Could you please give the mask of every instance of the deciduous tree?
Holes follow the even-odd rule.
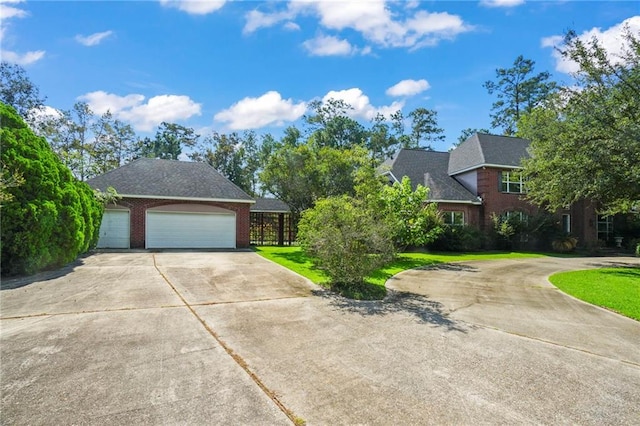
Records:
[[[640,36],[627,29],[624,39],[624,48],[620,57],[612,57],[597,39],[584,42],[572,32],[567,33],[564,44],[559,49],[564,57],[577,63],[580,69],[575,75],[577,88],[566,88],[559,94],[524,116],[519,123],[519,135],[531,140],[531,158],[524,163],[525,173],[528,178],[528,197],[535,202],[553,209],[566,207],[579,200],[586,199],[599,202],[604,210],[610,213],[632,211],[640,208]]]
[[[228,134],[223,134],[215,132],[205,138],[196,151],[189,156],[194,160],[206,162],[246,192],[254,195],[258,193],[257,173],[260,163],[255,132],[249,131],[241,135],[235,132]]]
[[[358,170],[363,167],[371,167],[367,151],[361,147],[341,150],[329,147],[318,148],[313,141],[297,146],[281,145],[270,157],[260,175],[260,180],[266,190],[288,204],[295,213],[299,213],[313,206],[318,199],[335,195],[354,194],[355,181]]]
[[[381,205],[383,207],[387,222],[390,223],[395,245],[400,251],[409,247],[422,247],[434,241],[439,236],[443,229],[442,220],[435,203],[426,203],[429,189],[419,184],[414,191],[409,177],[405,176],[402,181],[383,188],[380,195]]]
[[[197,143],[199,135],[195,133],[194,129],[174,123],[162,122],[156,132],[154,139],[146,138],[140,140],[136,155],[138,157],[144,157],[177,160],[182,153],[183,148],[187,148],[194,147]]]
[[[382,266],[393,258],[394,252],[390,233],[384,223],[377,222],[370,211],[366,209],[362,201],[349,196],[343,195],[318,200],[314,208],[305,211],[299,224],[298,239],[305,252],[314,257],[321,268],[325,270],[331,280],[330,284],[333,289],[350,295],[359,294],[358,287],[364,286],[365,278],[376,269]]]
[[[341,149],[346,149],[365,144],[368,134],[365,128],[355,120],[348,116],[348,112],[354,108],[341,100],[330,99],[326,102],[316,101],[312,102],[310,106],[314,113],[304,118],[309,130],[309,140],[311,140],[319,147],[327,147]]]
[[[0,101],[7,105],[12,106],[24,120],[30,120],[32,111],[42,107],[44,103],[45,99],[40,96],[38,87],[30,80],[25,70],[19,65],[2,61],[0,64]]]

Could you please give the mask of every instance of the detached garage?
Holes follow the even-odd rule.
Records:
[[[146,248],[150,249],[167,248],[222,248],[229,249],[249,246],[250,206],[255,202],[252,198],[206,163],[176,161],[143,158],[87,181],[94,188],[103,191],[112,186],[121,198],[116,204],[107,206],[101,227],[98,248]]]

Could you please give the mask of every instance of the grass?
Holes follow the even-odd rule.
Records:
[[[640,321],[640,268],[603,268],[599,269],[566,272],[553,275],[548,279],[557,287],[564,292],[586,302],[612,310],[626,316]]]
[[[341,294],[354,299],[365,300],[373,300],[382,299],[386,294],[386,289],[384,285],[389,278],[398,273],[408,269],[445,263],[463,261],[499,259],[511,259],[545,257],[550,255],[538,253],[516,252],[489,252],[467,253],[428,253],[419,252],[415,253],[400,253],[395,260],[386,266],[375,271],[366,280],[366,285],[355,288],[348,288],[338,289]],[[320,269],[315,266],[313,260],[302,252],[300,247],[292,246],[286,247],[262,246],[255,249],[258,254],[283,266],[309,279],[314,283],[325,286],[329,286],[329,277]]]

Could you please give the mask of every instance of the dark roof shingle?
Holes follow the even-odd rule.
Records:
[[[104,191],[111,186],[121,195],[165,198],[228,200],[246,202],[252,202],[253,198],[206,163],[142,158],[86,181],[91,187]]]
[[[283,213],[290,212],[291,210],[288,204],[278,199],[272,198],[256,198],[256,204],[252,205],[250,210],[253,212],[268,212]]]
[[[450,153],[446,152],[427,151],[418,149],[402,149],[391,159],[387,161],[382,165],[389,170],[397,180],[402,180],[403,176],[408,176],[411,180],[414,191],[419,183],[430,188],[428,200],[478,203],[477,197],[456,180],[448,174],[448,168]]]
[[[529,157],[528,148],[530,143],[528,140],[514,137],[492,135],[481,133],[476,133],[458,146],[451,153],[448,169],[448,174],[453,175],[468,170],[486,165],[495,165],[511,167],[519,167],[523,159]]]

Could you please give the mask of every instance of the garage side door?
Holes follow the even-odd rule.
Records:
[[[235,214],[170,212],[147,211],[146,234],[146,248],[235,248],[236,240],[236,221]]]
[[[105,210],[102,221],[99,233],[99,239],[97,245],[98,248],[121,248],[128,249],[130,244],[129,211],[125,210]]]

